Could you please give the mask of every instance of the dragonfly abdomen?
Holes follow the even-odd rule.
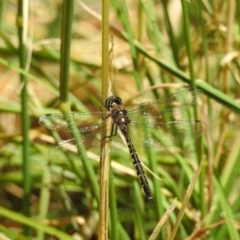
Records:
[[[153,206],[154,205],[154,201],[152,196],[151,193],[148,182],[140,160],[132,143],[131,140],[128,135],[127,131],[124,131],[122,128],[121,130],[125,138],[133,163],[134,166],[140,183],[145,194],[147,198],[149,203]]]

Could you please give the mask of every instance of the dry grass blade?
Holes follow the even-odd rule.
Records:
[[[198,168],[196,173],[195,173],[191,182],[187,190],[180,209],[178,216],[170,237],[169,240],[174,240],[176,236],[176,234],[182,219],[184,214],[184,212],[186,208],[193,191],[195,185],[198,179],[203,166],[204,160],[202,160]]]
[[[163,225],[164,225],[164,224],[168,219],[171,212],[175,209],[176,205],[177,199],[175,198],[172,204],[168,210],[164,213],[162,217],[159,221],[149,239],[149,240],[153,240],[157,239],[157,238],[159,235]]]

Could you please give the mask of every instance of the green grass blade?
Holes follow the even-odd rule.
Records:
[[[6,209],[0,206],[0,216],[8,218],[23,224],[36,230],[45,232],[47,234],[55,236],[65,240],[73,240],[73,238],[69,236],[69,235],[54,228],[47,226],[46,226],[33,220],[23,215]]]
[[[218,197],[219,203],[220,201],[221,208],[224,213],[226,220],[226,227],[227,225],[229,239],[234,240],[238,240],[240,239],[239,234],[237,230],[234,226],[233,222],[234,220],[234,216],[232,211],[231,208],[226,200],[226,197],[224,191],[216,177],[214,177],[214,183]],[[213,236],[216,237],[216,236],[217,235]]]
[[[64,109],[65,103],[67,108],[68,108],[69,83],[69,74],[70,58],[70,54],[72,30],[73,9],[73,5],[74,1],[72,0],[64,0],[63,3],[62,10],[63,8],[62,21],[61,43],[61,50],[60,71],[60,101],[62,105],[61,107],[64,112],[70,111],[70,109]]]

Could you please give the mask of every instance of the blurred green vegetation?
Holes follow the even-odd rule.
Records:
[[[155,173],[146,172],[156,204],[154,207],[149,206],[138,182],[127,149],[123,153],[117,152],[111,159],[112,165],[110,175],[109,239],[212,239],[216,240],[231,239],[239,239],[240,203],[239,193],[240,147],[240,51],[240,1],[176,1],[147,1],[111,0],[110,5],[109,25],[111,44],[113,51],[110,56],[109,78],[113,83],[112,92],[120,96],[126,108],[144,101],[158,99],[180,91],[186,88],[200,88],[206,93],[195,110],[197,118],[208,125],[208,129],[201,139],[187,144],[182,148],[162,148],[139,152],[140,159]],[[63,11],[63,1],[30,1],[28,6],[26,1],[0,0],[0,179],[0,239],[2,235],[10,239],[97,239],[98,227],[98,202],[96,190],[93,184],[99,181],[99,161],[86,160],[95,175],[91,181],[82,160],[72,162],[49,158],[48,150],[58,137],[56,133],[48,131],[38,124],[38,118],[44,114],[70,110],[79,112],[98,111],[103,108],[101,72],[102,74],[101,1],[74,1],[73,14]],[[165,223],[155,236],[150,236],[160,220]],[[61,58],[62,51],[67,51],[70,46],[70,58]],[[175,209],[170,208],[176,197]],[[70,100],[63,98],[64,93]],[[21,4],[24,11],[19,11]],[[23,15],[28,13],[28,19]],[[200,175],[195,174],[199,169]]]

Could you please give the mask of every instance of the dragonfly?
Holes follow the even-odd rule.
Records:
[[[202,135],[208,126],[204,122],[197,120],[180,120],[179,116],[183,115],[189,109],[196,105],[198,101],[204,94],[202,90],[198,89],[189,89],[161,99],[149,101],[136,105],[128,110],[123,107],[122,100],[119,96],[114,95],[107,98],[104,105],[107,110],[103,111],[80,113],[55,113],[47,114],[39,118],[39,124],[50,130],[62,132],[62,131],[71,133],[73,137],[58,143],[49,151],[50,157],[58,157],[63,155],[65,157],[77,156],[84,159],[84,155],[79,147],[83,147],[87,150],[100,153],[100,144],[103,137],[109,137],[112,141],[120,144],[120,141],[124,140],[127,146],[140,183],[148,201],[152,205],[154,205],[153,197],[140,159],[134,146],[139,146],[142,148],[156,147],[154,148],[177,146],[183,146],[183,142],[191,141]],[[101,136],[102,131],[102,127],[110,128],[111,136]],[[113,120],[109,127],[107,123],[110,118]],[[80,141],[74,137],[76,134],[80,137]],[[71,122],[74,122],[74,128],[71,123]]]

